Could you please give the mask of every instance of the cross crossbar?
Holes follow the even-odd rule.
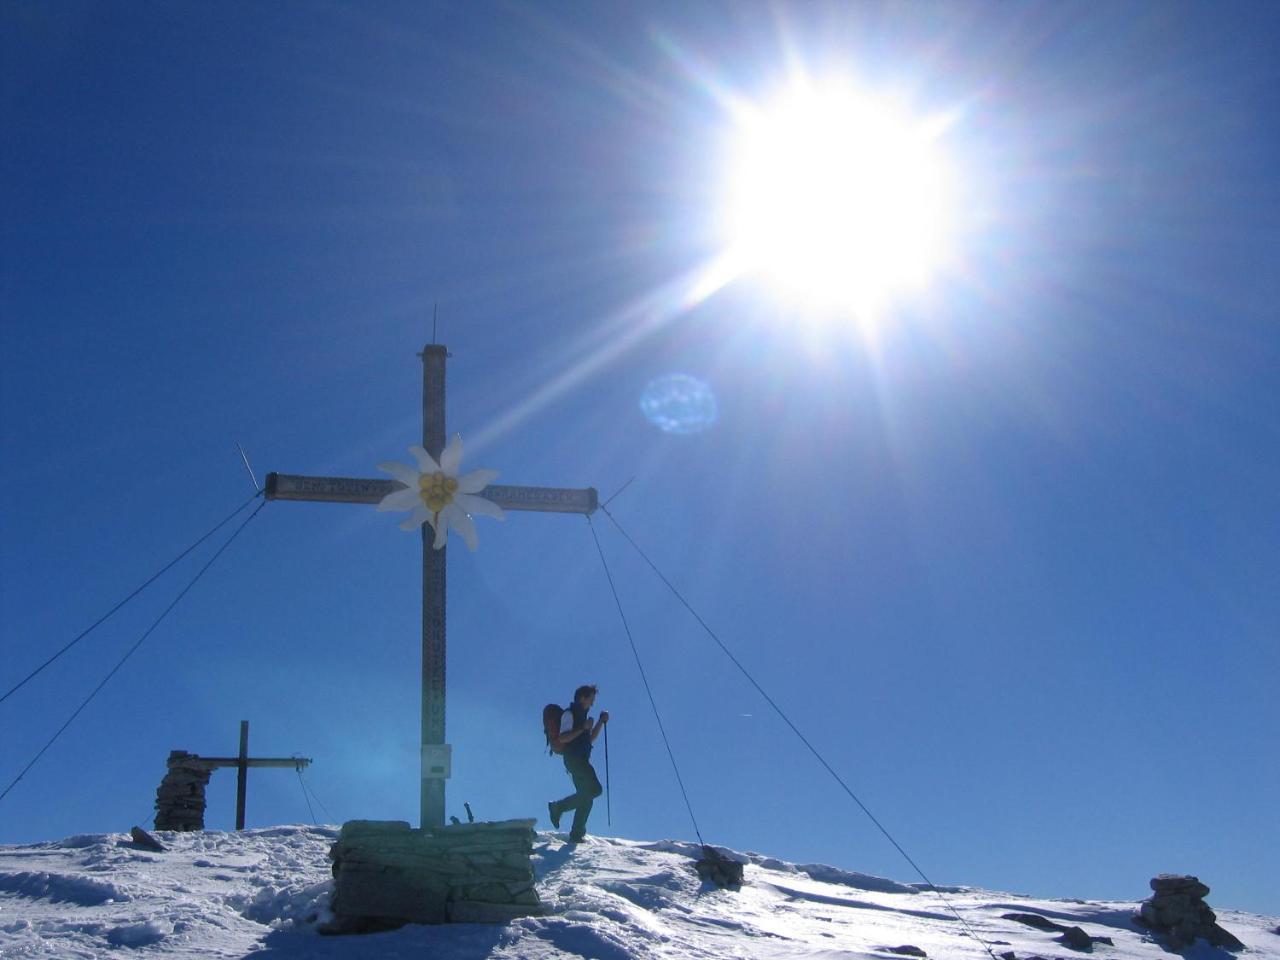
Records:
[[[237,767],[242,764],[247,767],[304,768],[314,762],[309,758],[247,758],[243,760],[237,757],[194,757],[183,761],[185,766],[203,766],[212,768],[221,767]]]
[[[292,500],[301,501],[378,504],[385,496],[406,487],[397,480],[332,477],[319,477],[271,473],[266,478],[265,498],[269,500]],[[478,494],[506,510],[590,514],[598,508],[598,494],[595,488],[582,489],[499,485],[491,484]]]

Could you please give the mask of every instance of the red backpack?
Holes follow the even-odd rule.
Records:
[[[550,703],[544,707],[542,716],[544,732],[549,750],[553,753],[562,754],[562,749],[559,745],[560,728],[565,708],[555,703]]]

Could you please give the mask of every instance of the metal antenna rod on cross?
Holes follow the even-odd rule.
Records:
[[[423,828],[445,825],[445,781],[451,773],[450,747],[445,740],[445,708],[446,644],[445,587],[447,546],[434,550],[432,531],[423,525],[422,680],[421,727],[422,754],[420,824]],[[394,480],[299,476],[272,473],[266,478],[266,499],[375,504],[404,485]],[[595,488],[575,489],[490,485],[479,494],[506,510],[592,514],[599,503]],[[423,447],[439,463],[445,444],[445,369],[448,352],[444,345],[431,344],[423,348]]]

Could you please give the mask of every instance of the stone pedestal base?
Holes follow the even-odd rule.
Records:
[[[480,922],[494,923],[545,912],[536,891],[530,858],[534,836],[534,819],[452,825],[428,830],[412,829],[405,821],[348,821],[330,852],[335,880],[332,908],[336,920],[323,932],[338,933],[392,928],[407,923]]]

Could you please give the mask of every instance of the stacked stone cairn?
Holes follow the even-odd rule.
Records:
[[[331,904],[334,920],[320,929],[324,933],[352,933],[391,929],[407,923],[502,923],[518,917],[543,913],[530,860],[535,835],[533,819],[460,824],[426,830],[412,829],[405,821],[348,821],[330,851],[335,881]]]
[[[1194,876],[1164,874],[1150,879],[1150,885],[1155,894],[1143,902],[1139,913],[1133,917],[1134,922],[1164,939],[1172,950],[1177,951],[1189,948],[1201,937],[1215,946],[1231,950],[1242,950],[1245,945],[1229,932],[1217,924],[1215,914],[1204,900],[1211,889]]]
[[[157,791],[155,825],[156,830],[192,831],[203,830],[206,801],[205,790],[211,776],[213,767],[196,755],[178,750],[170,752],[167,762],[168,770]]]

